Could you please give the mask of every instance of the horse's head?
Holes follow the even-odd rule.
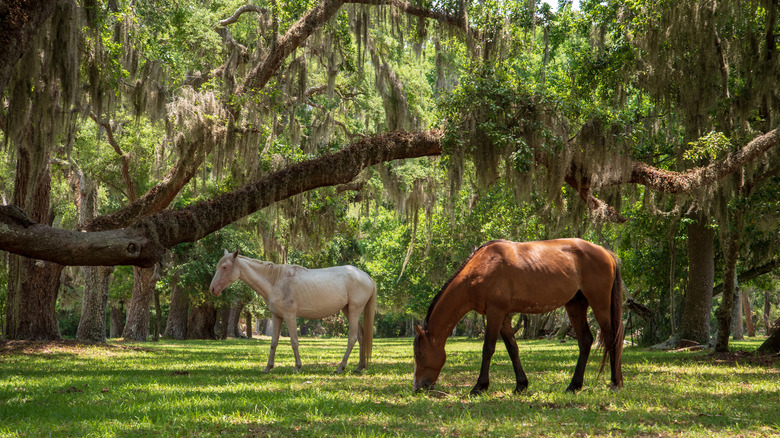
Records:
[[[218,262],[215,274],[210,285],[210,291],[213,295],[220,296],[223,290],[239,278],[240,272],[236,267],[236,262],[239,252],[237,249],[234,253],[229,253],[226,249],[224,255]]]
[[[429,390],[433,388],[444,365],[446,358],[446,353],[443,344],[434,343],[430,337],[427,330],[417,325],[415,327],[416,333],[414,341],[414,358],[415,362],[414,375],[414,387],[415,393],[421,389]]]

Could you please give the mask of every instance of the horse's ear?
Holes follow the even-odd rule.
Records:
[[[419,336],[423,337],[425,336],[425,332],[423,328],[419,325],[415,324],[415,330]]]
[[[224,249],[224,256],[228,255],[230,254],[228,250],[226,249]]]
[[[234,259],[237,258],[238,254],[239,256],[239,249],[236,249],[234,253],[233,252],[233,257]]]

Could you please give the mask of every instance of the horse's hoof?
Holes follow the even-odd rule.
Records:
[[[527,384],[523,385],[519,385],[515,388],[514,393],[516,394],[520,394],[526,391],[528,386]]]
[[[340,366],[333,372],[336,374],[342,374],[344,372],[345,368]]]
[[[582,386],[569,385],[564,392],[574,394],[582,388]]]
[[[266,367],[262,372],[262,373],[267,374],[271,371],[271,368],[270,367]]]
[[[477,385],[470,391],[470,395],[473,396],[477,396],[484,392],[488,387],[487,385],[481,386],[482,385]]]

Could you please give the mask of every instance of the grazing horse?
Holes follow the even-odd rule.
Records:
[[[347,350],[336,372],[343,372],[356,339],[360,346],[360,358],[356,373],[366,367],[371,357],[373,334],[373,324],[376,305],[376,284],[366,273],[353,266],[340,266],[321,269],[309,269],[296,265],[276,264],[240,256],[237,250],[232,254],[225,250],[225,255],[219,260],[209,291],[218,297],[224,289],[239,278],[262,296],[273,316],[273,333],[267,367],[263,371],[268,372],[274,367],[274,359],[283,320],[287,325],[296,362],[294,372],[299,371],[302,365],[298,349],[297,327],[296,318],[318,319],[333,315],[341,310],[348,319],[349,331]],[[363,322],[361,331],[359,319],[363,312]]]
[[[520,362],[517,345],[511,325],[511,315],[518,312],[535,314],[546,313],[564,305],[578,339],[579,356],[572,380],[566,390],[572,392],[581,389],[586,365],[594,338],[587,322],[587,307],[591,307],[600,328],[600,342],[605,350],[601,363],[600,374],[605,364],[608,353],[610,359],[612,388],[620,388],[623,383],[621,364],[623,341],[622,316],[622,282],[615,254],[602,247],[580,239],[560,239],[524,243],[498,240],[485,243],[475,251],[446,283],[431,303],[422,327],[417,324],[414,345],[415,368],[414,373],[414,391],[433,388],[446,359],[445,342],[455,326],[468,311],[475,310],[487,318],[480,374],[470,394],[478,394],[489,387],[489,367],[499,333],[510,356],[517,382],[515,392],[521,392],[527,388],[528,380]]]

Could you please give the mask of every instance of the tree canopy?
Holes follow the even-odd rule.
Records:
[[[107,265],[154,266],[176,245],[197,241],[227,226],[257,230],[266,257],[286,259],[288,250],[327,249],[346,252],[351,244],[331,240],[342,231],[355,238],[374,232],[387,236],[384,248],[366,238],[358,250],[396,261],[375,267],[385,278],[387,297],[400,292],[390,286],[408,277],[409,259],[419,253],[434,270],[438,259],[464,257],[482,239],[505,237],[521,240],[592,233],[625,248],[643,242],[643,254],[653,242],[682,240],[680,224],[698,214],[706,226],[718,228],[718,242],[734,269],[745,259],[745,270],[776,262],[780,117],[777,4],[775,0],[732,2],[581,1],[578,9],[565,0],[556,9],[534,0],[521,2],[356,0],[256,1],[221,0],[142,2],[115,0],[27,1],[0,4],[1,41],[0,60],[0,121],[7,171],[0,185],[6,202],[0,208],[0,250],[68,266]],[[79,222],[73,195],[94,183],[99,207],[90,220]],[[41,189],[52,195],[51,213],[35,216],[29,209]],[[402,301],[418,310],[425,300],[411,292]],[[431,289],[432,281],[418,278],[405,288]],[[670,288],[669,273],[658,273],[647,287],[658,288],[658,277]],[[446,242],[446,229],[469,236],[458,242]],[[33,189],[50,171],[51,188]],[[354,222],[365,215],[375,218],[370,226]],[[9,169],[16,160],[30,165]]]

